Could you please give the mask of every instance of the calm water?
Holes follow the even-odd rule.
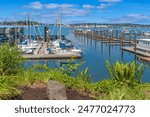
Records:
[[[68,31],[64,30],[65,34],[70,34],[66,37],[70,40],[71,40],[76,47],[81,48],[83,49],[85,53],[83,58],[84,62],[83,66],[80,68],[83,69],[87,67],[89,68],[89,72],[91,75],[91,80],[94,82],[102,80],[109,77],[109,74],[105,63],[107,59],[108,61],[109,59],[110,63],[115,63],[117,60],[125,62],[131,62],[135,60],[136,60],[136,56],[134,54],[124,51],[121,50],[121,47],[117,46],[108,46],[107,44],[103,44],[98,41],[96,41],[92,39],[79,36],[75,36],[72,32],[66,33]],[[25,63],[25,66],[33,66],[33,64],[42,64],[47,63],[49,67],[56,68],[54,67],[59,67],[63,64],[65,60],[53,60],[49,61],[42,60],[38,61],[29,61]],[[143,82],[150,82],[150,76],[149,78],[150,72],[150,65],[143,63],[148,66],[145,71],[143,78]],[[77,62],[81,61],[79,60],[75,61]],[[147,28],[146,30],[148,30]]]
[[[105,78],[108,78],[109,74],[105,63],[107,59],[108,61],[109,59],[110,63],[114,63],[118,60],[119,61],[127,62],[131,62],[135,60],[136,60],[136,56],[134,54],[124,51],[122,51],[120,46],[109,46],[106,44],[98,42],[100,41],[95,41],[95,40],[79,36],[75,36],[72,34],[71,34],[67,37],[72,40],[75,46],[82,48],[85,52],[84,58],[85,64],[83,65],[83,69],[84,68],[88,67],[89,69],[90,74],[92,74],[92,81],[97,81],[101,80]],[[148,66],[144,74],[143,79],[144,82],[150,82],[150,77],[149,79],[150,71],[150,66]]]

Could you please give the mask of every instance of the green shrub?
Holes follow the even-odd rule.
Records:
[[[142,92],[139,88],[135,87],[133,89],[127,86],[123,86],[119,88],[115,88],[109,92],[109,96],[108,94],[107,99],[112,100],[141,100],[148,99],[148,98],[143,91]]]
[[[118,62],[118,60],[115,64],[111,65],[110,64],[107,60],[106,63],[108,70],[110,74],[111,79],[115,80],[115,81],[121,85],[124,84],[129,84],[127,85],[133,86],[140,83],[141,81],[142,76],[144,72],[144,68],[142,66],[144,65],[140,64],[142,65],[139,65],[135,62],[130,63],[126,63]]]
[[[84,63],[82,62],[74,64],[75,61],[72,57],[69,61],[68,59],[68,63],[63,65],[60,69],[62,72],[68,75],[70,75],[74,73],[76,71],[80,72],[79,71],[79,67]]]
[[[20,91],[14,87],[18,86],[17,85],[17,77],[13,76],[0,76],[0,99],[10,99],[20,94]]]
[[[18,73],[22,68],[23,66],[23,59],[21,55],[21,52],[17,49],[19,48],[13,47],[12,47],[7,43],[0,46],[0,75],[5,74],[9,75]]]

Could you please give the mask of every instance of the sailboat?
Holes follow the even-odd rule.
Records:
[[[82,50],[80,49],[75,48],[70,40],[66,39],[65,36],[62,35],[62,13],[59,14],[61,14],[59,20],[59,38],[56,40],[52,42],[52,45],[55,47],[52,49],[53,53],[58,54],[81,54],[82,52]]]
[[[27,38],[21,43],[21,47],[19,46],[21,49],[23,53],[28,54],[37,54],[39,49],[40,49],[40,48],[42,44],[39,44],[35,39],[34,41],[32,37],[31,34],[32,36],[31,31],[31,23],[29,17],[29,13],[28,15],[27,28],[26,26],[27,29],[26,30],[30,33],[27,33],[27,37],[29,38]]]

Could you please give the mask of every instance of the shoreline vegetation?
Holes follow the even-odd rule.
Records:
[[[93,27],[100,27],[98,26],[103,27],[103,26],[106,27],[110,27],[108,28],[115,27],[129,27],[133,28],[131,27],[137,28],[135,27],[140,28],[138,27],[145,28],[149,28],[150,26],[150,25],[140,24],[125,23],[118,23],[114,24],[108,23],[77,23],[73,24],[66,24],[69,25],[71,27],[79,27],[77,26],[82,27],[88,27],[86,26]],[[36,21],[31,21],[27,20],[25,21],[8,21],[0,22],[0,25],[5,26],[15,26],[13,25],[18,26],[27,26],[31,25],[29,26],[40,25],[56,25],[54,24],[49,24]]]
[[[18,98],[22,96],[27,92],[29,93],[28,89],[32,87],[32,92],[29,92],[34,95],[35,91],[39,91],[38,96],[42,91],[44,94],[43,99],[48,99],[45,97],[46,93],[45,88],[49,80],[54,80],[59,82],[64,83],[70,97],[69,99],[86,99],[109,100],[145,100],[150,99],[150,83],[142,83],[141,79],[145,69],[143,65],[139,65],[134,61],[131,63],[123,63],[118,61],[112,65],[106,60],[106,65],[110,74],[110,78],[100,81],[95,83],[90,81],[90,75],[87,68],[81,71],[79,68],[83,63],[75,64],[71,64],[73,61],[73,59],[70,59],[68,64],[65,65],[60,68],[53,68],[55,69],[49,68],[46,64],[42,65],[36,65],[32,68],[24,68],[22,63],[26,60],[22,58],[21,53],[16,47],[12,47],[7,43],[0,46],[0,99],[6,100],[7,99],[26,99],[24,98]],[[78,72],[77,77],[72,77],[72,75],[75,71]],[[37,97],[31,97],[27,99],[40,99]],[[73,98],[74,95],[78,98]]]
[[[5,21],[6,22],[0,22],[0,25],[8,26],[6,25],[11,26],[17,25],[16,26],[18,25],[21,26],[34,25],[42,25],[44,24],[39,22],[33,21],[13,21],[9,22]]]

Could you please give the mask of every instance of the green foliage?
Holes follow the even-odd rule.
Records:
[[[87,67],[86,69],[81,71],[82,72],[79,72],[78,78],[80,78],[85,81],[88,82],[90,82],[90,79],[91,75],[89,75],[89,69]]]
[[[21,53],[16,47],[12,47],[7,43],[0,46],[0,75],[4,75],[5,74],[9,75],[18,73],[22,68],[23,59],[21,55]]]
[[[76,78],[71,77],[70,75],[73,71],[78,69],[78,67],[72,67],[75,65],[70,63],[69,65],[66,65],[60,68],[50,69],[46,64],[42,66],[38,65],[35,65],[35,67],[31,69],[28,69],[23,72],[23,76],[21,73],[19,77],[19,78],[23,79],[22,80],[20,84],[32,85],[34,82],[39,81],[46,83],[50,80],[55,80],[64,83],[67,88],[70,88],[77,91],[84,92],[88,93],[89,94],[96,99],[120,100],[137,99],[150,99],[150,96],[145,94],[144,90],[145,91],[149,91],[150,89],[150,87],[146,86],[144,86],[135,80],[130,80],[136,82],[136,85],[133,85],[135,83],[132,83],[132,88],[131,85],[131,83],[127,82],[125,78],[121,75],[119,76],[122,76],[123,80],[121,79],[117,80],[113,77],[112,79],[106,80],[101,81],[96,83],[89,82],[90,76],[88,72],[88,68],[84,69],[86,70],[79,71],[78,77]],[[124,75],[127,76],[131,76],[129,75]],[[39,70],[43,70],[42,72]],[[23,77],[23,78],[20,77],[24,76]]]
[[[150,97],[146,96],[144,92],[138,87],[134,87],[133,89],[127,86],[123,86],[119,88],[114,88],[111,92],[110,90],[108,97],[107,95],[107,99],[112,100],[139,100],[150,99]]]
[[[114,84],[113,80],[103,80],[103,81],[96,83],[94,89],[96,91],[99,93],[104,93],[108,94],[110,90],[112,90],[114,88]]]
[[[140,64],[142,65],[139,65],[135,62],[129,63],[125,63],[119,62],[117,61],[114,65],[110,65],[109,61],[106,61],[106,65],[110,74],[110,77],[118,83],[122,85],[123,84],[127,84],[131,86],[138,84],[141,82],[141,79],[144,72],[144,68],[142,66],[144,65]]]
[[[48,64],[41,65],[35,64],[33,68],[33,70],[38,70],[41,71],[39,70],[49,71],[51,69],[46,65]]]
[[[3,61],[8,63],[8,66],[3,66],[1,61],[0,64],[1,64],[0,69],[0,99],[10,99],[19,94],[20,94],[20,91],[16,89],[16,86],[25,85],[31,85],[36,82],[42,82],[46,84],[49,80],[55,80],[64,83],[67,88],[70,88],[77,91],[82,92],[89,94],[96,99],[122,100],[135,99],[150,99],[150,93],[149,95],[150,88],[150,84],[141,84],[140,81],[144,71],[142,65],[138,66],[136,62],[123,64],[123,63],[117,61],[116,64],[112,65],[107,61],[106,62],[107,67],[109,71],[111,79],[105,80],[98,82],[94,83],[90,82],[90,77],[88,67],[84,70],[80,71],[79,68],[82,64],[82,63],[77,64],[73,64],[74,60],[72,59],[67,62],[69,63],[64,65],[60,68],[56,68],[52,69],[47,66],[46,64],[42,65],[36,65],[32,68],[17,70],[16,65],[12,64],[13,63],[9,64],[8,61],[10,61],[9,57],[10,57],[14,59],[12,62],[17,64],[18,68],[21,68],[22,64],[22,58],[20,57],[12,57],[11,52],[9,54],[10,49],[7,50],[6,47],[3,47],[8,51],[6,51],[8,55],[4,56],[7,61]],[[77,78],[71,77],[71,75],[76,71],[78,71],[78,75]],[[20,52],[15,50],[15,52],[13,51],[16,55],[20,56]],[[16,62],[17,58],[21,59],[20,60]],[[6,45],[9,49],[9,45],[6,44]],[[14,68],[14,70],[13,70],[9,68]],[[3,69],[5,68],[6,70]]]
[[[65,64],[59,69],[62,70],[63,73],[70,75],[76,71],[76,70],[79,71],[79,67],[84,63],[80,62],[82,63],[78,63],[74,64],[75,60],[73,58],[69,60],[68,59],[68,64]]]
[[[35,79],[35,74],[32,68],[29,68],[22,71],[23,72],[18,73],[18,77],[19,83],[17,84],[33,84],[35,82],[36,78]]]
[[[19,90],[15,88],[17,83],[17,78],[14,76],[0,76],[0,99],[9,99],[14,97],[20,94],[20,91]]]

